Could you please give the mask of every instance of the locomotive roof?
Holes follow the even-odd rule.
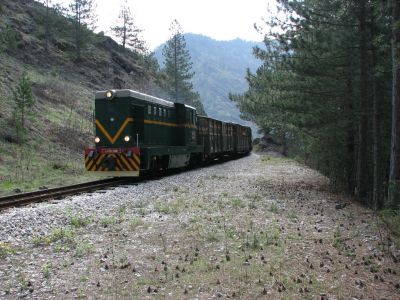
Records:
[[[146,101],[170,107],[174,107],[174,103],[160,98],[149,95],[136,91],[128,89],[122,89],[120,90],[110,90],[114,93],[114,98],[123,98],[130,97],[135,98]],[[97,91],[95,95],[95,99],[106,99],[106,92],[108,91]],[[184,106],[192,109],[196,109],[193,107],[185,104],[186,105]]]

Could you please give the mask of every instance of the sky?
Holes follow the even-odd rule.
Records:
[[[147,43],[150,49],[153,50],[170,38],[171,34],[169,30],[170,25],[173,20],[177,19],[181,26],[184,33],[189,33],[202,34],[217,40],[231,40],[237,38],[252,41],[262,41],[263,36],[254,29],[254,23],[263,24],[262,18],[267,17],[268,9],[275,6],[275,0],[127,0],[129,6],[133,15],[136,26],[143,30],[142,36]],[[125,0],[96,0],[97,4],[98,26],[97,31],[104,31],[106,35],[112,35],[109,28],[114,25],[118,17],[121,7]],[[66,3],[72,2],[69,0],[57,0]]]

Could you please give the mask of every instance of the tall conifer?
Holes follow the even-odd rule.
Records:
[[[142,30],[135,26],[133,21],[133,17],[131,13],[130,9],[126,2],[123,6],[119,15],[118,22],[119,24],[111,29],[117,37],[121,39],[121,42],[124,49],[129,48],[138,53],[143,54],[147,52],[147,48],[143,39],[140,38],[140,33],[141,35]]]
[[[386,84],[385,73],[381,72],[387,65],[383,55],[387,54],[387,49],[380,44],[379,55],[373,55],[372,40],[385,39],[385,30],[378,33],[372,31],[380,28],[374,24],[378,20],[372,15],[374,6],[368,1],[349,2],[325,0],[316,1],[278,0],[280,7],[280,17],[273,17],[267,24],[273,29],[265,37],[265,49],[256,48],[254,54],[264,63],[255,74],[248,74],[249,90],[242,95],[231,95],[231,99],[237,102],[241,111],[245,112],[265,130],[278,138],[287,138],[292,154],[303,156],[306,162],[317,168],[331,179],[331,184],[352,194],[356,194],[368,204],[379,206],[382,199],[378,187],[384,185],[382,171],[385,167],[381,163],[374,166],[374,162],[381,162],[388,158],[377,141],[374,148],[371,133],[374,129],[376,137],[382,125],[378,119],[372,122],[374,110],[372,103],[381,103],[385,93],[374,92],[375,87],[383,91]],[[376,105],[376,113],[382,109]],[[376,66],[376,70],[372,70],[372,66]],[[386,115],[378,115],[382,118]]]
[[[81,60],[81,51],[85,46],[87,42],[88,36],[88,30],[95,30],[97,21],[97,16],[95,11],[96,7],[95,0],[74,0],[69,4],[71,16],[71,18],[74,22],[74,31],[76,51],[76,56],[77,60]]]
[[[164,73],[165,73],[167,81],[167,89],[175,101],[195,106],[201,114],[205,114],[203,106],[200,100],[199,94],[193,90],[193,86],[192,81],[194,74],[192,70],[192,64],[190,54],[186,47],[185,39],[180,25],[176,19],[171,23],[170,30],[172,36],[166,43],[163,49],[163,54],[165,61]]]

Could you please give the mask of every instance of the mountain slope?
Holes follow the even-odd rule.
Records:
[[[44,185],[50,187],[90,179],[84,172],[83,155],[84,145],[93,145],[93,111],[95,91],[113,88],[130,88],[156,95],[161,95],[161,83],[154,66],[150,66],[142,56],[126,51],[112,39],[101,34],[89,33],[89,38],[80,61],[76,61],[73,31],[73,22],[61,14],[52,9],[48,17],[52,23],[48,51],[45,50],[45,31],[46,10],[43,5],[32,0],[0,0],[0,41],[4,41],[4,34],[9,31],[12,42],[0,46],[0,194],[9,192],[14,189],[25,190],[32,190]],[[13,107],[12,92],[24,72],[31,78],[33,92],[36,103],[26,123],[26,141],[21,144],[16,140],[16,127],[13,116]]]
[[[244,40],[237,39],[230,41],[217,41],[205,36],[194,34],[185,34],[186,41],[192,60],[195,73],[193,80],[194,87],[200,94],[205,109],[208,115],[215,118],[227,121],[238,122],[244,124],[250,124],[240,119],[240,113],[233,102],[229,100],[228,95],[230,92],[237,93],[241,93],[247,90],[247,82],[245,78],[247,68],[254,72],[261,63],[252,56],[252,48],[261,43],[242,41]],[[163,61],[162,52],[162,44],[156,51],[156,57],[161,65]],[[254,133],[255,125],[252,125]]]

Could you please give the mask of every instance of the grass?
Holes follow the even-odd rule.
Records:
[[[288,218],[292,220],[293,221],[298,219],[298,215],[294,212],[292,211],[288,213]]]
[[[27,117],[26,144],[22,145],[5,141],[4,136],[11,136],[15,138],[15,127],[12,121],[12,102],[9,97],[4,97],[7,101],[3,110],[3,118],[0,118],[0,195],[12,194],[14,190],[30,191],[37,190],[40,186],[54,187],[92,180],[91,176],[87,175],[83,163],[83,157],[84,139],[92,134],[93,126],[90,118],[84,117],[91,114],[93,102],[91,92],[83,87],[70,83],[66,84],[47,72],[41,72],[35,69],[27,69],[28,73],[35,85],[39,87],[38,91],[47,95],[35,95],[36,106],[33,110],[35,115]],[[77,104],[71,103],[70,90],[77,94],[75,98],[86,99]],[[8,86],[2,92],[9,95],[12,87]],[[65,134],[75,132],[72,136]],[[43,101],[43,97],[50,98]],[[68,106],[73,107],[72,111]]]
[[[129,223],[129,226],[130,230],[134,231],[137,227],[144,225],[144,221],[140,218],[136,218],[132,219]]]
[[[235,238],[237,235],[237,230],[232,226],[228,227],[225,227],[224,229],[224,233],[226,238],[231,239]]]
[[[85,240],[82,240],[77,237],[77,232],[72,229],[76,228],[75,229],[83,227],[94,221],[94,218],[84,218],[77,216],[71,216],[70,220],[71,224],[71,228],[59,228],[55,229],[47,235],[41,236],[35,236],[32,238],[32,242],[35,247],[48,246],[54,243],[54,251],[65,251],[67,252],[74,248],[76,257],[82,257],[86,255],[94,252],[94,245],[89,242]],[[42,274],[45,274],[44,270]],[[45,278],[49,277],[44,276]]]
[[[185,209],[185,202],[182,198],[178,198],[169,202],[165,201],[157,201],[154,205],[154,210],[159,213],[168,214],[178,214]]]
[[[221,240],[222,239],[221,235],[218,231],[216,227],[212,226],[214,227],[210,227],[206,229],[205,228],[205,233],[204,233],[206,241],[209,242],[217,242]]]
[[[265,232],[265,241],[267,245],[277,244],[279,241],[281,236],[281,232],[277,224],[275,223],[273,223],[266,227]]]
[[[262,236],[257,233],[253,233],[250,237],[250,247],[253,249],[260,249],[262,246],[261,242]]]
[[[138,211],[139,215],[144,216],[148,213],[147,212],[146,208],[142,207],[140,207]]]
[[[75,153],[68,150],[60,145],[49,143],[42,139],[37,140],[22,146],[7,145],[0,140],[0,148],[6,149],[1,152],[0,159],[3,160],[0,167],[0,195],[11,194],[16,188],[25,191],[30,191],[37,190],[40,186],[45,186],[49,188],[98,179],[97,177],[87,174],[84,168],[83,161],[83,153]],[[48,149],[52,148],[51,153]]]
[[[333,245],[337,250],[342,251],[344,247],[344,242],[341,236],[341,232],[339,228],[340,227],[337,227],[334,233],[333,244]]]
[[[293,161],[285,157],[266,156],[262,156],[261,159],[264,163],[266,163],[270,165],[279,165],[284,163],[288,163]]]
[[[63,243],[63,245],[74,246],[75,246],[76,243],[75,238],[75,232],[70,229],[66,228],[57,228],[59,229],[54,229],[49,235],[41,236],[34,236],[32,239],[32,243],[36,246],[45,246],[59,241]]]
[[[11,190],[17,188],[17,185],[13,182],[10,180],[6,180],[0,183],[0,190]]]
[[[169,203],[162,201],[157,201],[154,205],[154,210],[159,213],[168,214],[171,212],[171,211]]]
[[[77,244],[75,248],[75,256],[78,257],[82,257],[95,252],[95,246],[91,243],[87,241],[82,241],[78,243]]]
[[[50,275],[51,264],[46,263],[46,265],[45,263],[42,267],[42,273],[44,278],[49,279]]]
[[[253,202],[249,202],[248,207],[250,210],[256,210],[257,209],[257,205]]]
[[[21,272],[22,273],[19,273],[18,277],[18,281],[21,287],[21,290],[23,290],[27,289],[28,285],[28,280],[25,274]]]
[[[95,217],[93,215],[89,217],[83,216],[76,214],[69,214],[69,219],[70,225],[71,225],[76,228],[86,227],[88,225],[94,222],[95,221]]]
[[[233,198],[231,201],[232,206],[235,208],[245,208],[246,206],[246,205],[243,200],[242,200],[239,198]]]
[[[353,258],[357,257],[356,256],[355,250],[351,247],[346,244],[342,236],[342,235],[341,231],[339,227],[337,227],[334,232],[333,242],[333,246],[340,252],[341,252],[348,257]]]
[[[228,178],[226,176],[213,174],[213,175],[210,176],[211,179],[216,180],[223,180]]]
[[[0,259],[3,259],[9,255],[15,253],[15,249],[9,244],[8,243],[0,242]]]
[[[268,210],[273,213],[277,214],[279,213],[279,209],[276,203],[272,203],[269,208]]]
[[[400,247],[400,210],[384,210],[380,212],[380,218],[390,232],[394,237],[397,247]]]
[[[100,225],[105,228],[115,224],[118,223],[118,219],[114,217],[109,216],[111,217],[104,217],[100,219]]]

